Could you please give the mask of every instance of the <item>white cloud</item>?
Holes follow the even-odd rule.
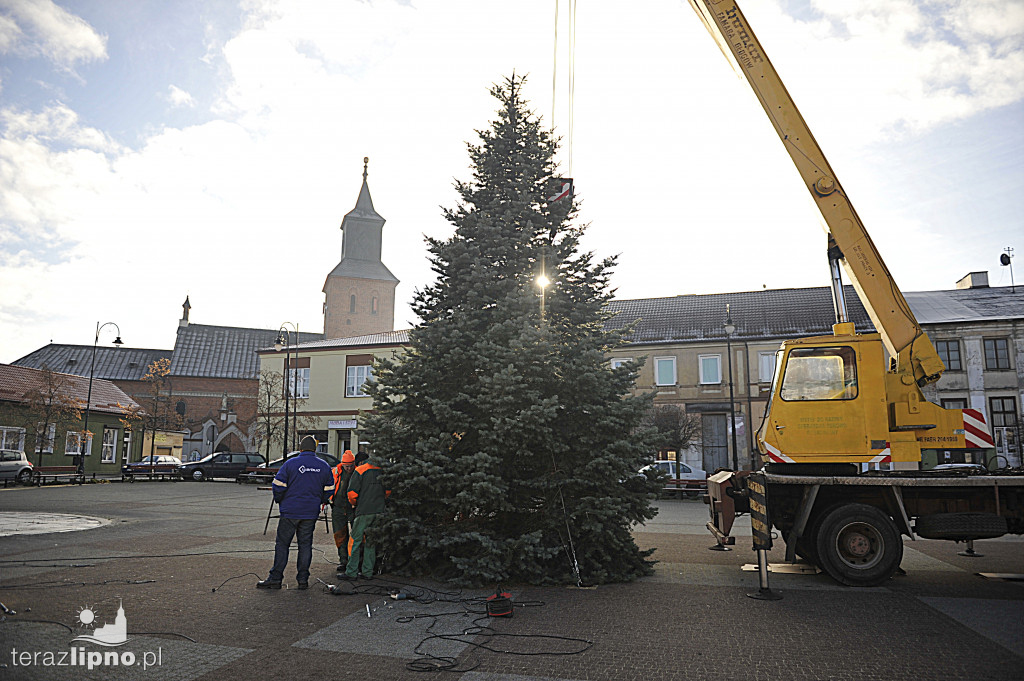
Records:
[[[756,28],[767,24],[773,35],[766,39],[767,31],[758,30],[769,54],[802,108],[832,105],[813,92],[822,88],[843,90],[857,113],[849,116],[822,115],[826,125],[843,124],[842,136],[854,135],[869,142],[876,140],[881,132],[891,137],[927,131],[939,125],[1020,100],[1024,95],[1024,4],[1002,0],[969,3],[958,0],[846,0],[842,2],[811,0],[814,17],[798,18],[783,14],[775,2],[752,3],[746,14]]]
[[[421,0],[413,6],[396,2],[253,2],[241,31],[218,48],[229,73],[209,123],[154,131],[135,148],[119,147],[63,104],[32,111],[0,110],[0,212],[5,216],[0,235],[0,322],[26,353],[47,340],[91,343],[95,319],[115,319],[132,346],[170,347],[181,301],[190,294],[195,323],[275,327],[285,318],[308,330],[320,330],[323,279],[340,257],[340,220],[357,199],[363,156],[370,156],[370,185],[376,207],[386,219],[383,260],[400,279],[398,327],[413,321],[405,302],[432,277],[420,235],[450,235],[438,205],[453,206],[452,179],[470,177],[464,143],[491,120],[496,105],[486,88],[513,71],[531,74],[525,95],[550,124],[552,39],[551,2],[482,3],[468,0]],[[623,298],[828,283],[817,217],[777,138],[747,87],[736,79],[686,2],[653,0],[634,7],[619,2],[583,3],[578,7],[573,169],[589,228],[584,245],[601,256],[623,253],[613,281]],[[994,19],[1005,6],[985,1],[976,15],[943,0],[815,3],[815,16],[788,17],[773,0],[748,0],[743,7],[835,167],[845,169],[844,188],[871,187],[879,141],[905,137],[1022,97],[1020,31]],[[864,218],[893,228],[871,234],[883,252],[912,251],[921,243],[943,241],[937,228],[886,213],[871,199],[857,207]],[[565,35],[563,31],[556,119],[559,134],[568,133]],[[164,96],[177,106],[196,105],[189,93],[170,83]],[[33,310],[50,312],[38,325],[16,324]],[[933,3],[942,3],[945,24],[928,23]],[[68,290],[90,302],[69,307]]]
[[[10,53],[18,42],[24,39],[23,33],[14,20],[7,16],[0,14],[0,54]]]
[[[169,87],[167,97],[168,100],[172,105],[180,107],[193,107],[197,104],[190,93],[172,84]]]
[[[97,32],[88,22],[55,4],[52,0],[0,0],[0,9],[6,13],[0,26],[0,49],[7,51],[17,51],[32,55],[41,54],[63,68],[70,69],[77,63],[106,59],[106,37]],[[10,24],[16,22],[15,31],[11,30]]]

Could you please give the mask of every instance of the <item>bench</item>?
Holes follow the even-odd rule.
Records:
[[[245,471],[237,476],[236,481],[240,483],[247,482],[271,482],[278,472],[280,468],[271,468],[251,466],[245,469]]]
[[[696,498],[703,494],[707,494],[707,484],[706,480],[683,479],[668,479],[663,489],[663,494],[669,495],[673,495],[679,494],[680,498],[684,496],[692,498]]]
[[[56,481],[62,478],[66,478],[70,481],[75,482],[80,485],[85,483],[85,474],[80,472],[76,466],[72,465],[70,466],[38,466],[34,467],[32,475],[32,481],[35,485],[40,486],[45,482],[47,478]]]
[[[181,476],[177,468],[177,464],[159,464],[155,465],[142,467],[135,467],[126,472],[122,472],[122,480],[131,483],[135,481],[135,477],[142,476],[148,477],[152,479],[158,478],[163,479],[167,478],[173,481],[179,480]]]

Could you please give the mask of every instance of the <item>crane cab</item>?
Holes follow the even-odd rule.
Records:
[[[777,366],[766,416],[758,431],[757,440],[762,455],[768,463],[880,463],[891,461],[883,346],[879,334],[854,334],[852,324],[837,324],[835,335],[785,341],[778,354]]]

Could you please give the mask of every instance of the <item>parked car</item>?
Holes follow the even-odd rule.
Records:
[[[929,470],[936,471],[957,471],[966,474],[986,474],[990,471],[983,464],[971,463],[943,463],[935,466]]]
[[[264,470],[260,472],[241,472],[236,478],[236,482],[265,482],[272,479],[283,463],[285,459],[282,457],[269,462],[260,463],[257,467]],[[329,464],[332,469],[341,462],[338,458],[330,454],[324,453],[316,453],[317,456]],[[301,452],[292,452],[289,456],[289,458],[297,455]]]
[[[234,479],[248,467],[265,463],[264,457],[258,454],[242,453],[219,452],[207,456],[197,461],[181,464],[178,468],[181,477],[186,480],[201,481],[216,478],[229,478]]]
[[[678,468],[678,476],[676,461],[672,460],[660,460],[649,466],[644,468],[641,472],[645,471],[650,468],[658,469],[667,475],[665,492],[679,491],[684,493],[693,499],[706,490],[708,473],[703,470],[680,462]]]
[[[122,467],[122,478],[130,480],[137,474],[147,474],[153,471],[155,467],[159,467],[162,471],[166,471],[171,466],[180,466],[181,462],[178,458],[170,455],[149,455],[137,462],[126,463]]]
[[[21,451],[4,450],[0,452],[0,479],[13,479],[22,484],[28,484],[31,480],[33,468],[33,464],[29,461],[25,453]]]

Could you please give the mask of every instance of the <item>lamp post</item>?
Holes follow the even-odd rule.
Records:
[[[730,306],[727,303],[726,308],[727,318],[723,327],[726,334],[727,344],[729,384],[729,398],[731,429],[731,436],[733,456],[733,469],[738,471],[738,455],[736,429],[735,408],[734,398],[732,356],[731,349],[731,337],[735,333],[736,329],[731,318]]]
[[[536,277],[535,284],[540,288],[541,292],[540,301],[540,311],[541,325],[543,326],[545,322],[545,306],[546,288],[552,283],[543,271]]]
[[[75,458],[75,464],[79,474],[84,474],[84,449],[89,440],[89,416],[91,404],[91,395],[94,376],[96,353],[100,331],[107,326],[114,326],[117,334],[113,344],[116,348],[120,348],[124,344],[121,339],[118,325],[113,322],[108,322],[103,324],[97,323],[91,359],[86,408],[84,422],[84,427],[83,431],[80,435],[78,453]]]
[[[291,327],[296,336],[296,346],[298,343],[298,334],[297,325],[289,322],[283,322],[279,329],[279,334],[275,342],[275,350],[280,352],[283,346],[285,350],[286,354],[284,365],[285,416],[283,446],[283,457],[287,458],[289,450],[289,444],[288,440],[289,432],[289,397],[292,390],[291,383],[289,360],[290,353],[289,332],[286,327]]]

